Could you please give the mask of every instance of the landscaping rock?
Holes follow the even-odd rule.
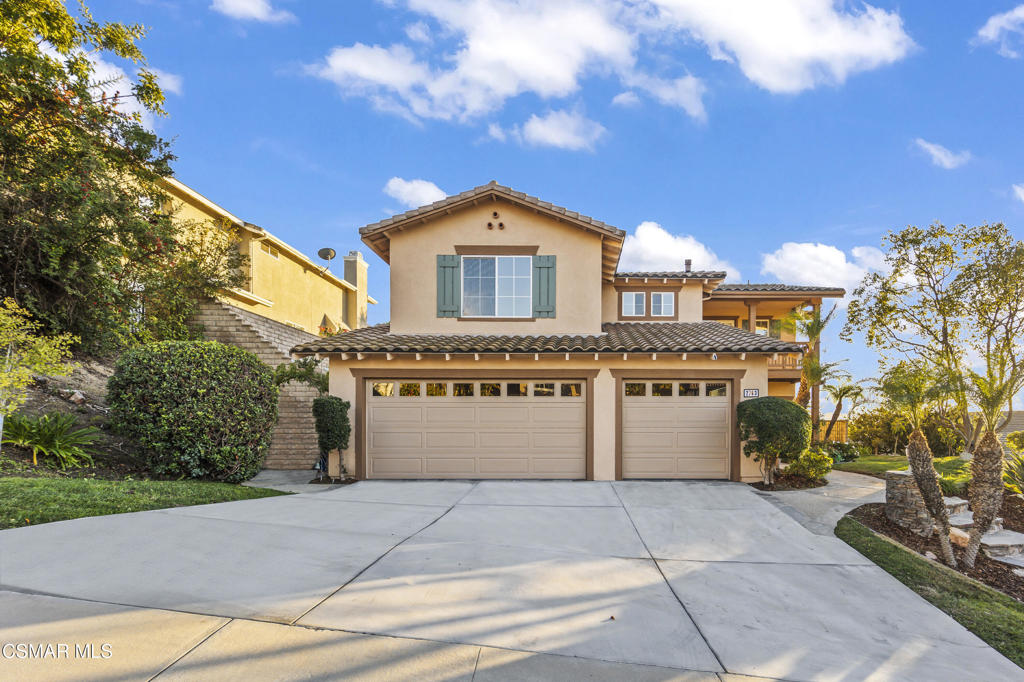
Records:
[[[79,390],[62,389],[58,392],[62,398],[67,401],[80,406],[86,404],[86,395]]]
[[[923,537],[930,537],[934,531],[934,523],[910,471],[887,471],[885,475],[886,485],[886,498],[885,515],[893,523]]]
[[[930,551],[926,551],[924,555],[925,557],[926,558],[930,560],[935,561],[937,560],[937,555],[934,553]]]

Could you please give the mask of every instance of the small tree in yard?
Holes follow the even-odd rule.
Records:
[[[51,337],[39,335],[41,325],[33,320],[28,312],[17,305],[13,299],[7,298],[0,303],[0,437],[3,432],[4,418],[12,413],[23,404],[27,397],[27,390],[35,375],[67,375],[72,369],[65,361],[70,354],[69,347],[75,342],[75,338],[67,334]]]
[[[774,486],[776,472],[780,462],[790,461],[796,458],[809,447],[811,435],[811,425],[810,418],[806,411],[794,402],[776,397],[763,397],[740,402],[737,408],[737,418],[739,423],[740,437],[744,442],[744,454],[755,459],[760,464],[764,485]]]
[[[944,561],[950,566],[956,568],[956,563],[949,537],[950,525],[948,514],[931,450],[922,429],[922,425],[929,406],[941,394],[942,388],[937,385],[933,377],[919,367],[903,361],[890,369],[883,376],[879,387],[889,406],[909,422],[912,428],[906,451],[911,472],[929,513],[939,526],[939,541]]]
[[[844,401],[848,400],[852,403],[854,403],[863,396],[864,390],[862,386],[847,380],[841,382],[824,386],[826,392],[835,402],[834,410],[823,437],[824,441],[828,441],[841,413]]]

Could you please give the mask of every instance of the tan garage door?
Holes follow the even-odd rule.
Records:
[[[731,409],[730,382],[714,381],[660,380],[633,379],[622,381],[622,473],[624,478],[728,478],[731,423]]]
[[[455,379],[409,379],[367,380],[366,423],[367,476],[371,478],[584,478],[586,474],[586,380]]]

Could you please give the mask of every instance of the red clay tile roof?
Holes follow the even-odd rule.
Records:
[[[663,279],[724,279],[728,274],[723,271],[708,271],[699,270],[695,271],[662,271],[640,272],[615,272],[615,278],[640,278]]]
[[[713,321],[689,323],[606,323],[602,325],[604,333],[599,335],[503,335],[391,334],[386,323],[339,334],[297,346],[291,352],[300,354],[341,352],[493,353],[636,352],[731,352],[796,353],[804,351],[800,345],[756,334]]]

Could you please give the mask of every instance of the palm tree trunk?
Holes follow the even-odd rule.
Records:
[[[973,453],[971,464],[972,477],[969,486],[969,496],[970,506],[973,513],[973,522],[964,556],[964,564],[969,568],[973,567],[984,535],[990,528],[1002,505],[1004,484],[1002,480],[1003,462],[1003,449],[994,431],[987,430]]]
[[[812,428],[812,442],[816,442],[820,441],[820,385],[814,384],[811,388],[811,406]]]
[[[933,456],[927,441],[921,429],[917,427],[911,435],[907,448],[907,454],[912,474],[930,515],[938,526],[940,548],[945,562],[949,566],[955,568],[957,564],[949,538],[950,528],[948,513],[933,460]]]
[[[807,409],[809,404],[810,398],[809,386],[807,381],[806,374],[801,373],[800,383],[795,402],[805,409]]]
[[[832,416],[825,432],[823,440],[828,441],[836,423],[837,423],[842,407],[842,400],[838,400]]]

